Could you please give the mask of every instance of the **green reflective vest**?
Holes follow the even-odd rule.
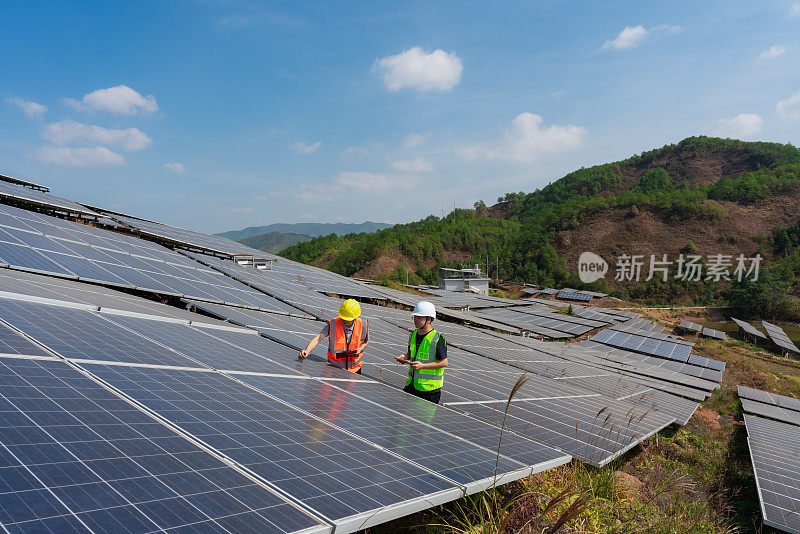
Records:
[[[432,330],[426,334],[420,343],[418,350],[416,345],[417,335],[416,329],[411,335],[410,340],[410,361],[418,360],[424,363],[433,362],[436,360],[436,345],[438,341],[445,342],[436,330]],[[411,367],[409,367],[409,375],[406,382],[406,386],[410,385],[413,380],[414,387],[419,391],[432,391],[441,388],[443,384],[443,378],[444,368],[432,369],[421,369],[416,371]]]

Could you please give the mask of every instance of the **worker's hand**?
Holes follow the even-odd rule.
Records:
[[[409,362],[409,360],[404,356],[397,356],[399,357],[395,357],[396,361],[403,364],[408,364]]]
[[[361,355],[363,352],[365,348],[363,345],[361,346],[359,346],[355,351],[356,355]]]
[[[423,369],[425,364],[421,361],[415,360],[416,361],[410,363],[410,365],[414,370],[418,370]]]
[[[307,356],[308,358],[308,353],[306,350],[302,350],[299,354],[299,359],[305,359]]]

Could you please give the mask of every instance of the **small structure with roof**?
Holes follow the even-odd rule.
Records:
[[[468,292],[485,295],[489,293],[489,279],[480,269],[476,264],[474,268],[458,269],[440,268],[439,273],[439,288],[451,291]]]

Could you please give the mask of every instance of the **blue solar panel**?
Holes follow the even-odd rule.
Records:
[[[0,399],[0,523],[11,532],[101,532],[116,533],[150,532],[173,529],[196,532],[290,532],[318,527],[321,532],[328,529],[269,490],[244,476],[61,361],[0,358],[0,377],[4,385]]]
[[[0,315],[9,323],[52,350],[67,358],[185,366],[194,365],[187,358],[147,340],[112,323],[95,314],[83,310],[14,300],[0,299]]]
[[[354,523],[356,528],[389,512],[388,507],[451,491],[450,500],[462,491],[446,480],[357,438],[349,435],[322,421],[272,399],[217,373],[119,366],[86,365],[90,371],[159,413],[182,429],[250,469],[276,486],[338,523]]]

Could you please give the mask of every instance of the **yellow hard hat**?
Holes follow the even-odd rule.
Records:
[[[361,311],[359,303],[353,299],[347,299],[342,305],[339,310],[338,316],[343,320],[349,321],[354,320],[361,315]]]

